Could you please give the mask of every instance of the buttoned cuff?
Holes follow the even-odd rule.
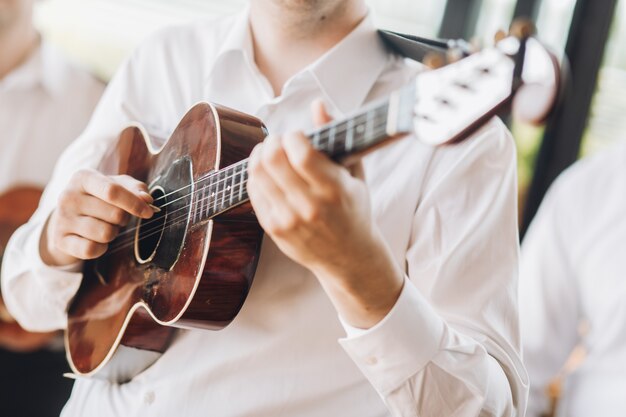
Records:
[[[384,396],[395,390],[426,366],[431,359],[438,353],[444,332],[444,322],[408,278],[405,278],[403,289],[395,305],[384,319],[369,330],[357,329],[341,321],[348,336],[338,341],[344,349],[378,392]]]

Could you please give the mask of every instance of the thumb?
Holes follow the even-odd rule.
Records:
[[[312,102],[311,107],[312,115],[314,124],[316,127],[320,127],[331,122],[333,118],[327,113],[326,107],[324,103],[321,99],[317,99]]]

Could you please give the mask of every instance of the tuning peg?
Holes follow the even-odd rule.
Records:
[[[524,18],[515,19],[511,25],[510,32],[511,35],[521,40],[526,39],[532,36],[536,33],[535,25],[530,19]]]
[[[426,54],[422,62],[425,65],[431,69],[438,69],[447,65],[447,61],[443,54],[436,52],[431,52]]]
[[[506,31],[502,30],[498,30],[494,36],[494,43],[497,44],[509,36],[509,35]]]

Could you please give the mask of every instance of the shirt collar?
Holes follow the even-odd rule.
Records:
[[[379,36],[373,22],[372,18],[369,14],[351,33],[305,70],[311,73],[325,95],[336,108],[343,113],[348,113],[362,106],[368,94],[389,62],[389,53]]]
[[[311,76],[329,103],[342,113],[349,113],[362,106],[369,92],[389,62],[389,52],[378,34],[370,14],[368,14],[353,31],[316,61],[288,80],[286,85],[305,74]],[[248,66],[255,67],[252,40],[249,24],[249,11],[247,7],[243,12],[237,15],[234,19],[232,27],[221,46],[212,64],[211,74],[221,66],[233,63],[224,58],[235,55],[244,59]]]

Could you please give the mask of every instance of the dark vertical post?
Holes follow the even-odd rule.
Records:
[[[616,6],[617,0],[578,0],[576,5],[566,48],[566,53],[569,58],[571,73],[571,82],[564,101],[552,119],[548,124],[537,159],[535,173],[529,192],[524,211],[521,233],[523,237],[549,186],[560,173],[577,159],[583,134],[586,128],[592,100],[595,91],[599,69],[600,69]]]
[[[513,16],[515,18],[524,17],[529,18],[535,22],[538,15],[540,0],[518,0],[515,7]]]
[[[473,36],[476,26],[481,6],[482,0],[447,0],[445,9],[439,32],[439,37],[446,39],[460,39],[458,38],[468,39]]]

